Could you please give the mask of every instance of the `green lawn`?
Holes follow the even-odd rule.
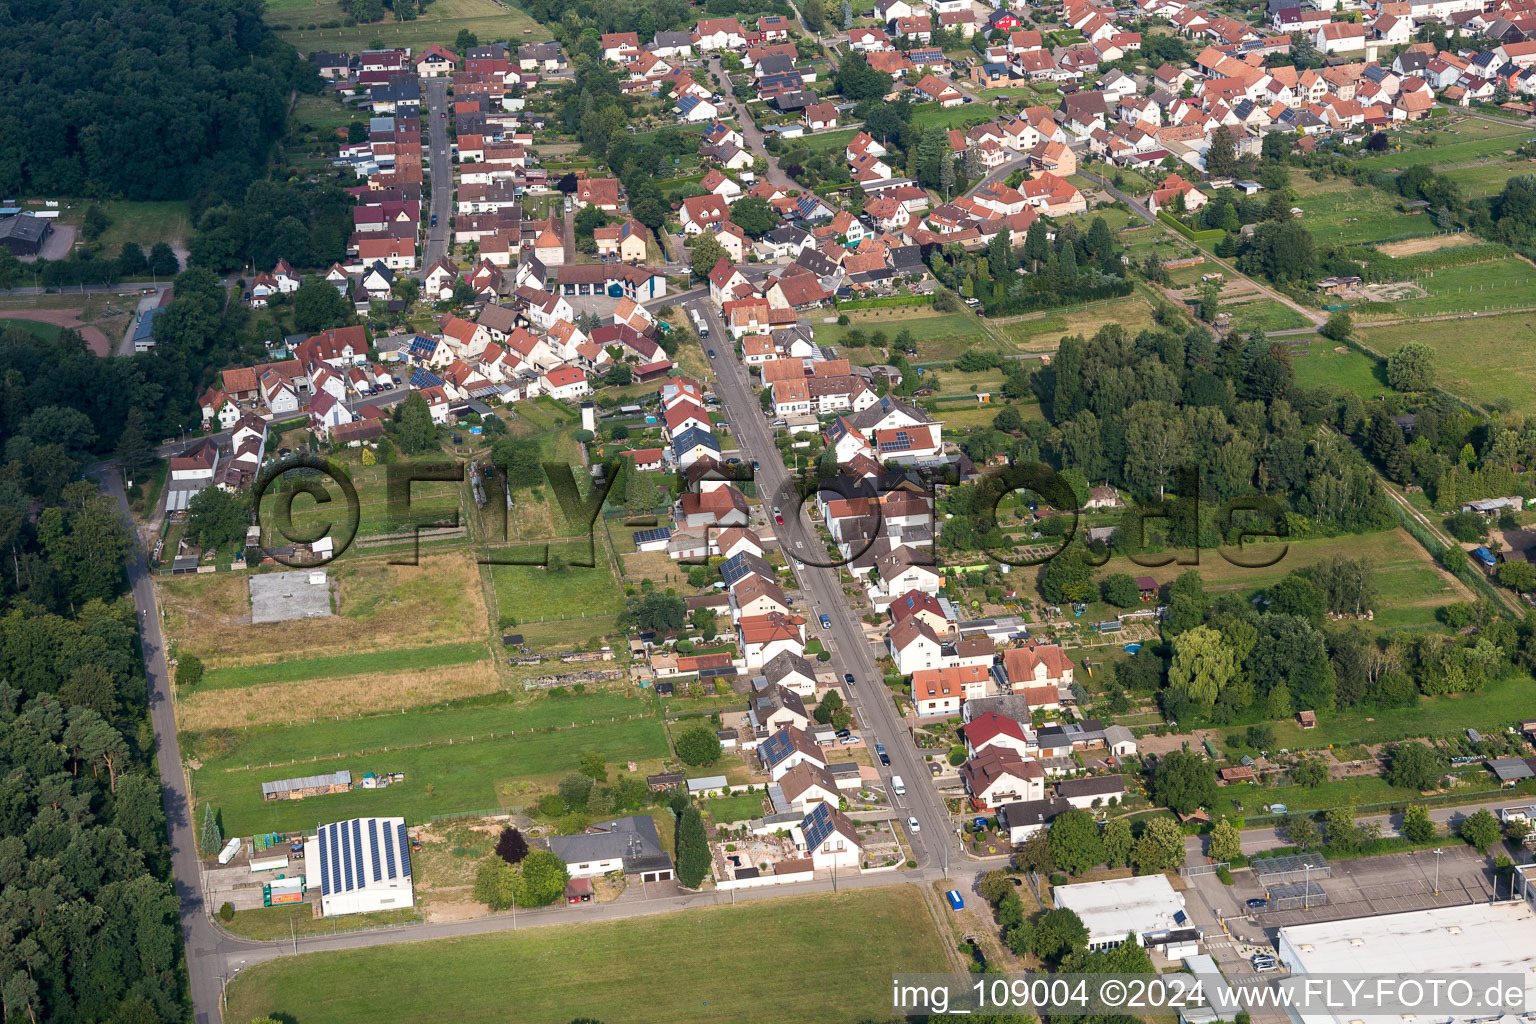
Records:
[[[1419,699],[1414,706],[1371,711],[1319,712],[1317,728],[1303,731],[1293,720],[1276,723],[1277,745],[1291,749],[1383,743],[1410,737],[1447,736],[1461,733],[1466,727],[1495,732],[1529,715],[1530,695],[1536,684],[1528,675],[1517,674],[1488,683],[1480,692]]]
[[[850,329],[858,329],[871,339],[878,330],[891,340],[902,330],[909,331],[920,349],[913,362],[941,362],[953,360],[965,351],[989,340],[989,336],[977,318],[971,312],[937,313],[927,307],[913,306],[890,307],[849,311],[849,327],[817,322],[813,323],[817,344],[840,346]],[[859,362],[860,353],[870,350],[853,348],[846,351],[850,357]]]
[[[946,129],[964,127],[991,120],[997,115],[988,104],[969,103],[945,109],[936,102],[914,104],[912,120],[913,125],[920,128],[942,127]]]
[[[131,201],[117,200],[98,203],[110,222],[98,240],[104,254],[115,257],[125,242],[138,243],[147,253],[157,242],[186,243],[191,233],[189,206],[186,201]],[[87,204],[78,204],[65,219],[77,224],[83,216]]]
[[[499,1024],[513,1016],[519,1024],[563,1024],[578,1016],[616,1024],[815,1021],[826,1024],[889,1017],[891,973],[950,971],[946,947],[916,886],[894,886],[747,902],[609,922],[595,922],[277,959],[245,969],[229,989],[228,1020],[242,1021],[269,1014],[297,1024],[368,1024],[385,1019],[400,1024],[438,1022],[449,1004],[456,1024]],[[772,935],[771,961],[792,958],[799,965],[788,984],[784,972],[765,968],[764,937]],[[855,949],[858,955],[827,955]]]
[[[1090,336],[1106,323],[1119,323],[1132,335],[1153,324],[1151,305],[1138,293],[1124,298],[1106,300],[1068,309],[1045,312],[1002,321],[999,326],[1007,338],[1023,351],[1054,351],[1063,336],[1078,334]]]
[[[1385,395],[1392,390],[1386,385],[1384,368],[1375,360],[1353,349],[1337,352],[1338,344],[1325,340],[1319,340],[1312,343],[1305,353],[1292,352],[1292,363],[1296,384],[1302,387],[1324,387],[1338,392],[1353,391],[1366,401]]]
[[[1438,384],[1471,401],[1488,404],[1507,397],[1516,411],[1529,412],[1536,409],[1536,363],[1528,356],[1536,339],[1536,314],[1519,313],[1463,319],[1362,328],[1356,332],[1365,343],[1385,355],[1411,340],[1430,344],[1437,353]],[[1448,271],[1436,271],[1437,278]]]
[[[702,804],[701,809],[708,813],[710,822],[717,824],[731,823],[759,818],[764,815],[763,806],[764,793],[760,792],[740,793],[725,797],[712,798]]]
[[[1492,158],[1468,165],[1443,169],[1442,173],[1459,184],[1465,195],[1472,198],[1496,195],[1503,189],[1505,183],[1510,177],[1536,172],[1536,163],[1527,158],[1517,157],[1509,159]]]
[[[396,22],[387,13],[384,21],[347,27],[343,24],[345,3],[336,0],[271,0],[266,5],[265,21],[279,30],[278,34],[305,55],[319,49],[354,52],[377,43],[387,46],[408,46],[418,49],[432,42],[452,46],[460,29],[476,33],[483,42],[512,40],[513,44],[550,40],[550,32],[513,5],[501,6],[486,0],[433,0],[415,21]],[[318,26],[332,22],[341,27],[325,29]]]
[[[796,140],[788,140],[791,146],[802,145],[812,153],[839,151],[845,150],[847,145],[861,129],[847,129],[831,132],[827,132],[808,135]]]
[[[206,767],[193,773],[195,799],[212,803],[221,811],[226,835],[250,835],[257,832],[311,829],[321,820],[337,820],[365,814],[401,815],[414,824],[437,815],[525,804],[528,783],[553,780],[578,767],[582,750],[597,750],[611,762],[658,760],[670,751],[658,718],[604,722],[542,733],[497,734],[495,738],[470,741],[462,731],[452,741],[412,747],[361,756],[229,771]],[[405,782],[380,790],[361,790],[294,801],[263,802],[260,789],[261,782],[348,769],[357,780],[366,772],[405,772]],[[352,736],[361,723],[347,722],[349,747],[360,746]],[[300,734],[318,738],[318,726],[296,727]],[[420,722],[422,716],[403,715],[401,720]],[[486,727],[478,721],[469,727],[475,731]],[[275,742],[280,733],[262,739]]]
[[[1233,328],[1243,332],[1250,332],[1257,329],[1267,332],[1282,331],[1307,327],[1309,323],[1299,312],[1275,300],[1262,297],[1247,301],[1222,305],[1221,311],[1231,314]]]
[[[472,642],[304,659],[280,660],[264,664],[214,669],[206,673],[199,689],[225,689],[279,682],[334,678],[374,672],[415,670],[470,663],[487,657],[485,644]]]
[[[489,569],[496,594],[498,621],[505,621],[510,617],[520,624],[541,621],[575,618],[606,619],[610,622],[625,606],[624,596],[606,543],[598,531],[590,551],[586,542],[549,545],[551,553],[567,559],[586,558],[589,552],[598,564],[591,568],[572,565],[560,573],[538,565],[493,565]],[[523,557],[499,553],[493,557]],[[533,549],[523,548],[524,555]]]
[[[652,714],[652,702],[615,691],[557,697],[528,697],[504,692],[406,711],[313,722],[290,726],[264,726],[188,739],[208,771],[242,770],[251,765],[333,756],[339,752],[359,756],[403,749],[558,729],[576,729],[597,723]]]
[[[54,341],[59,337],[63,330],[59,325],[32,320],[11,318],[0,319],[0,332],[13,329],[23,332],[43,341]]]
[[[292,936],[310,936],[414,923],[423,919],[416,909],[393,910],[326,918],[314,918],[312,902],[239,910],[233,920],[221,926],[237,935],[261,941],[287,940]]]

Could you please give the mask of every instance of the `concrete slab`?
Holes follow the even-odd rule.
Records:
[[[250,577],[249,584],[253,624],[277,622],[297,619],[328,617],[332,615],[328,574],[322,569],[263,574]]]

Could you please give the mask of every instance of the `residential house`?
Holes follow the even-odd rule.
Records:
[[[1023,759],[1016,751],[1005,747],[993,746],[967,761],[961,768],[960,775],[973,807],[979,810],[995,808],[1007,803],[1043,800],[1045,771],[1037,761]]]

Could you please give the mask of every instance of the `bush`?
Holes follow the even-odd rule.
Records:
[[[1230,870],[1224,866],[1219,868],[1216,873],[1219,880],[1225,885],[1232,886],[1234,883]]]
[[[1054,886],[1064,885],[1068,883],[1068,876],[1059,872],[1054,872],[1049,877],[1050,884]]]
[[[221,921],[228,923],[234,919],[236,912],[231,902],[226,901],[221,906],[219,910],[218,915]]]
[[[188,653],[178,655],[176,669],[176,681],[178,685],[184,686],[190,689],[196,687],[202,680],[204,676],[204,665],[197,656]]]

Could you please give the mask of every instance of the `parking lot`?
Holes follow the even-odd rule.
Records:
[[[1431,850],[1329,862],[1330,877],[1312,879],[1327,896],[1324,905],[1269,912],[1247,910],[1246,900],[1268,896],[1249,869],[1233,871],[1234,886],[1224,886],[1214,873],[1191,879],[1190,903],[1201,923],[1219,931],[1224,917],[1234,938],[1258,944],[1273,939],[1274,930],[1287,925],[1372,916],[1486,901],[1493,897],[1493,875],[1487,858],[1462,844],[1447,844],[1438,858]],[[1439,894],[1435,893],[1436,859],[1439,863]]]

